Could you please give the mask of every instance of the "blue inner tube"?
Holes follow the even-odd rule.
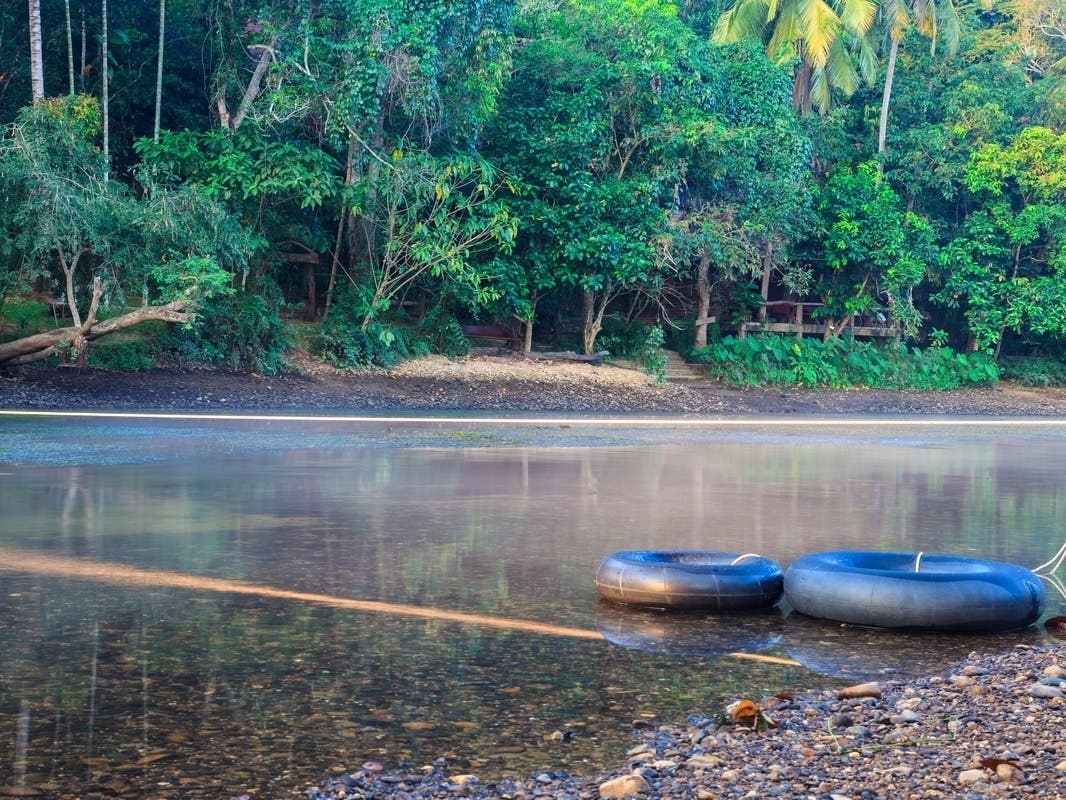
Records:
[[[737,611],[770,607],[781,597],[783,578],[780,567],[771,560],[757,556],[711,551],[621,551],[610,555],[600,564],[595,577],[595,586],[601,598],[621,604],[680,610]]]
[[[1040,617],[1046,607],[1046,594],[1040,578],[1027,569],[1007,563],[947,555],[853,551],[832,551],[804,555],[793,562],[784,576],[784,598],[793,609],[805,615],[865,626],[927,630],[983,632],[1005,631],[1030,625]]]

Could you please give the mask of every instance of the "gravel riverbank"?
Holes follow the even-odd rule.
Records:
[[[48,410],[143,410],[218,412],[233,411],[297,413],[331,412],[432,411],[536,412],[582,414],[639,414],[705,416],[849,415],[1066,416],[1066,389],[1035,390],[1005,385],[990,389],[970,389],[947,392],[909,392],[882,390],[733,389],[710,381],[654,384],[646,374],[631,369],[562,361],[529,360],[514,356],[479,355],[460,360],[431,357],[407,362],[392,370],[348,373],[304,361],[293,371],[271,377],[222,371],[157,369],[143,374],[93,370],[25,368],[14,374],[0,377],[0,408]]]
[[[409,773],[381,771],[381,765],[369,762],[357,770],[331,779],[309,793],[310,800],[362,800],[366,798],[492,798],[500,800],[594,800],[626,797],[713,800],[731,798],[813,798],[817,800],[895,800],[902,798],[1066,797],[1066,650],[1054,645],[1020,646],[997,657],[973,653],[945,674],[915,681],[892,681],[796,696],[759,699],[760,711],[773,727],[724,724],[718,710],[693,716],[685,726],[638,730],[623,765],[587,778],[546,772],[485,785],[474,775],[455,774],[444,760]]]

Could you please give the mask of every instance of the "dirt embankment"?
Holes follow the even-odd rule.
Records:
[[[1066,389],[1027,389],[1010,385],[945,392],[910,392],[883,390],[732,389],[710,381],[655,384],[645,373],[613,366],[484,355],[459,360],[431,357],[407,362],[394,369],[351,373],[305,361],[283,375],[267,376],[223,371],[158,369],[147,373],[28,368],[0,377],[0,408],[46,410],[69,409],[300,412],[332,411],[447,410],[663,414],[710,416],[843,415],[1066,416]]]

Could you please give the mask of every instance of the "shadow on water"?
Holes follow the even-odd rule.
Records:
[[[724,656],[732,654],[759,654],[779,644],[784,630],[783,617],[777,607],[746,614],[715,615],[696,612],[671,612],[622,606],[600,600],[596,606],[596,626],[608,642],[627,648],[647,652],[683,656]]]

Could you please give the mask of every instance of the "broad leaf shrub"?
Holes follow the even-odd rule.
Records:
[[[406,327],[392,326],[384,322],[372,322],[364,325],[363,305],[348,292],[340,296],[320,330],[317,342],[318,354],[327,362],[337,367],[348,368],[392,367],[407,359],[430,354],[430,345],[418,332]]]
[[[442,304],[437,304],[430,309],[420,324],[422,335],[427,341],[432,351],[453,359],[467,356],[470,352],[470,343],[459,322],[452,314],[448,313]]]
[[[280,290],[272,280],[264,280],[259,283],[257,292],[241,292],[222,297],[216,296],[202,303],[197,312],[197,325],[176,327],[163,338],[161,346],[166,355],[186,363],[196,363],[274,375],[284,367],[284,354],[291,342],[291,335],[280,315],[283,299]]]
[[[107,337],[95,343],[89,348],[88,361],[89,367],[128,372],[149,371],[156,365],[150,353],[148,344],[141,340],[123,340],[111,342]]]
[[[774,386],[792,386],[838,388],[866,387],[923,390],[945,390],[969,386],[992,386],[998,381],[999,373],[995,362],[985,353],[958,353],[948,348],[934,347],[923,350],[902,345],[881,345],[841,338],[826,341],[777,336],[748,336],[743,339],[729,337],[692,352],[692,360],[708,365],[710,375],[729,385],[741,387]]]
[[[1029,387],[1037,387],[1066,386],[1066,364],[1056,359],[1045,357],[1002,357],[999,362],[1001,377],[1005,380]]]
[[[663,330],[661,326],[656,325],[648,328],[643,342],[637,354],[645,372],[654,377],[657,384],[665,383],[668,367],[668,361],[666,353],[663,349],[665,338]]]

